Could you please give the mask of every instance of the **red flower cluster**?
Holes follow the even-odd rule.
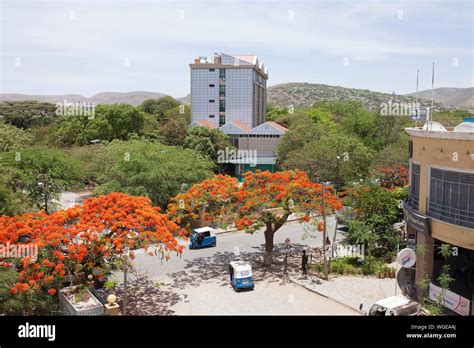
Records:
[[[384,168],[379,168],[377,171],[377,178],[380,182],[380,185],[385,188],[391,190],[397,187],[402,187],[408,185],[408,171],[406,167],[402,165],[395,165],[395,166]]]
[[[183,246],[179,244],[175,237],[183,232],[177,225],[168,219],[166,215],[159,213],[159,209],[152,206],[150,200],[144,197],[135,197],[119,193],[87,199],[82,205],[48,215],[41,212],[12,217],[0,216],[0,243],[18,243],[26,238],[29,244],[37,246],[40,252],[36,260],[24,257],[21,261],[20,279],[10,291],[14,294],[28,291],[30,286],[36,289],[47,289],[49,294],[54,295],[64,276],[80,265],[82,269],[92,269],[98,260],[113,259],[128,250],[148,247],[155,244],[162,246],[161,252],[171,251],[182,252]]]

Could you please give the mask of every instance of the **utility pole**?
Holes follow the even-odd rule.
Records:
[[[419,113],[418,97],[419,85],[419,69],[417,69],[416,87],[416,100],[415,104],[416,110],[416,123],[418,123]]]
[[[433,62],[432,67],[432,83],[431,100],[431,105],[430,114],[432,115],[427,116],[427,121],[433,119],[434,109],[434,80],[435,66],[435,62]]]
[[[326,244],[327,236],[326,222],[325,201],[325,191],[324,182],[325,181],[321,180],[322,198],[322,207],[323,227],[323,249],[324,275],[326,280],[328,280],[328,268],[326,251],[327,243]]]

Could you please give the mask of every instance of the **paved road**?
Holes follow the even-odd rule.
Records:
[[[318,232],[310,232],[311,225],[293,222],[282,227],[275,235],[275,266],[268,271],[261,267],[261,257],[263,253],[264,243],[263,233],[248,234],[244,232],[232,232],[218,235],[217,247],[197,250],[186,249],[181,257],[173,255],[170,260],[161,262],[157,256],[149,256],[142,252],[137,252],[134,262],[140,274],[145,274],[154,282],[159,282],[161,291],[167,292],[170,306],[166,309],[168,314],[291,314],[322,314],[353,315],[358,313],[338,303],[307,290],[290,282],[287,277],[283,277],[283,259],[285,250],[284,239],[290,238],[295,262],[289,262],[288,270],[298,272],[298,263],[301,249],[322,246],[322,234]],[[238,250],[240,258],[252,263],[256,290],[238,293],[234,292],[229,283],[227,272],[229,261],[236,259],[235,250]],[[334,219],[330,218],[328,224],[331,241],[334,228]],[[163,302],[160,306],[163,310]],[[160,299],[158,294],[155,298]]]
[[[77,192],[66,191],[62,191],[59,197],[59,201],[54,202],[58,204],[59,209],[67,209],[75,205],[80,203],[91,196],[91,192],[89,191]]]
[[[212,268],[222,266],[227,267],[230,261],[236,258],[235,251],[238,250],[240,258],[247,261],[257,261],[262,258],[264,247],[264,237],[263,232],[259,232],[251,234],[240,231],[238,232],[230,232],[217,235],[217,246],[214,248],[207,248],[195,250],[189,250],[187,246],[181,257],[172,255],[170,260],[161,262],[158,257],[146,255],[144,252],[139,251],[135,253],[136,255],[135,263],[140,272],[145,273],[151,278],[157,280],[162,280],[168,278],[171,274],[175,274],[183,271],[183,267],[188,269],[200,265]],[[306,223],[291,222],[283,226],[280,230],[276,232],[274,239],[275,250],[274,254],[277,261],[282,260],[285,249],[284,240],[289,237],[291,241],[291,248],[293,251],[308,248],[320,247],[322,244],[322,233],[311,231],[314,227]],[[329,237],[332,241],[333,237],[335,218],[328,218],[328,226]],[[339,230],[337,236],[338,240],[342,237],[343,233]],[[199,272],[201,276],[207,277],[201,272]],[[183,244],[189,244],[186,241],[182,241]]]

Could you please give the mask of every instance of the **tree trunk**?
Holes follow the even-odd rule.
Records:
[[[125,315],[127,314],[128,291],[128,261],[126,255],[125,257],[124,255],[123,260],[125,266],[123,271],[125,272],[123,273],[124,279],[123,296],[122,303],[122,314]]]
[[[272,261],[272,257],[274,238],[274,232],[272,228],[271,224],[267,224],[267,226],[265,232],[265,247],[264,262],[264,266],[266,267],[271,266],[273,259]]]

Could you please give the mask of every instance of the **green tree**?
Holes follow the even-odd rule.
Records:
[[[0,167],[0,215],[14,215],[34,211],[38,208],[36,206],[31,200],[24,188],[27,180],[24,174],[16,168],[7,165],[8,157],[3,154],[2,161]]]
[[[137,108],[131,105],[125,104],[114,104],[112,105],[101,105],[97,106],[94,117],[86,116],[72,116],[62,117],[61,119],[51,132],[50,139],[52,144],[61,145],[84,145],[88,144],[93,140],[110,141],[114,139],[126,140],[133,135],[143,135],[145,124],[145,114]]]
[[[309,173],[312,167],[318,168],[318,176],[321,180],[334,182],[338,187],[349,181],[358,180],[366,176],[368,172],[368,167],[371,161],[374,151],[366,146],[356,137],[351,135],[347,135],[340,132],[331,130],[328,125],[308,123],[304,121],[293,124],[295,125],[286,133],[277,151],[279,156],[281,167],[287,169],[298,169]]]
[[[175,108],[181,105],[179,102],[170,96],[166,96],[158,99],[147,99],[140,105],[140,109],[149,114],[154,115],[159,123],[163,123],[168,118],[166,114],[167,111]]]
[[[164,144],[169,145],[176,146],[180,146],[184,145],[186,139],[189,134],[188,131],[188,127],[189,123],[181,119],[170,119],[164,123],[161,127],[160,132],[161,139]]]
[[[379,168],[392,167],[398,165],[402,165],[408,168],[408,140],[403,136],[401,141],[394,143],[389,144],[380,150],[381,151],[376,152],[370,165],[370,171],[373,172]]]
[[[56,106],[54,104],[34,101],[7,101],[0,103],[0,116],[8,123],[19,128],[23,128],[23,129],[51,124],[55,119]]]
[[[313,122],[309,116],[305,114],[299,114],[293,118],[289,127],[289,131],[284,135],[277,149],[278,157],[281,162],[285,162],[291,152],[299,149],[314,139],[318,139],[322,137],[325,132],[330,130],[324,126],[320,126]]]
[[[468,111],[464,110],[455,110],[451,111],[445,110],[441,110],[443,111],[438,111],[434,113],[433,117],[433,121],[440,122],[443,126],[448,127],[454,127],[462,123],[464,118],[473,117],[472,113]]]
[[[36,205],[40,209],[44,209],[47,214],[54,210],[61,191],[65,189],[74,187],[83,184],[83,169],[82,164],[74,159],[67,156],[59,149],[40,147],[33,147],[15,152],[10,152],[5,155],[4,165],[14,168],[21,173],[15,186],[19,190],[24,190],[28,196]]]
[[[349,223],[349,228],[346,241],[350,244],[365,244],[370,254],[374,254],[377,250],[377,256],[382,256],[395,250],[397,244],[400,240],[400,236],[393,226],[397,222],[401,221],[399,202],[388,190],[384,189],[378,185],[372,183],[365,185],[359,185],[351,190],[350,196],[351,200],[351,204],[357,217]]]
[[[269,104],[267,106],[267,120],[270,121],[276,121],[280,119],[288,114],[288,110],[285,108],[274,106],[273,106]]]
[[[9,151],[13,149],[23,148],[29,146],[32,142],[32,138],[31,134],[21,129],[11,125],[3,123],[0,123],[0,152],[5,152]]]
[[[188,132],[188,136],[185,138],[183,146],[186,148],[192,149],[200,153],[215,162],[217,161],[218,153],[219,150],[225,150],[226,147],[232,148],[232,146],[227,135],[226,135],[217,129],[210,129],[206,127],[191,127]]]
[[[170,198],[183,190],[188,186],[198,182],[212,175],[213,164],[195,151],[181,148],[168,146],[146,140],[121,141],[115,140],[106,145],[102,145],[100,150],[94,158],[94,170],[97,174],[99,185],[95,193],[104,194],[115,192],[122,192],[130,195],[141,196],[148,196],[154,204],[165,206]]]
[[[189,134],[188,131],[191,118],[191,112],[189,106],[179,105],[179,106],[166,110],[165,113],[164,121],[162,121],[160,131],[160,141],[168,145],[178,146],[182,146],[186,138]]]

